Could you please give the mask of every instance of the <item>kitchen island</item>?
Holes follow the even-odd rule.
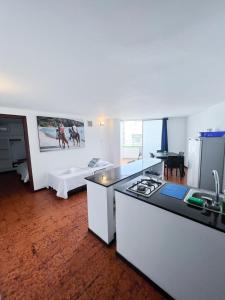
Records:
[[[87,188],[88,216],[88,226],[90,231],[94,233],[104,241],[105,243],[110,244],[114,238],[116,230],[115,217],[115,196],[114,189],[124,183],[146,172],[159,174],[160,177],[163,177],[163,164],[161,160],[154,158],[146,160],[138,160],[134,162],[122,166],[98,173],[92,176],[86,178]]]
[[[225,216],[214,212],[206,211],[191,207],[182,201],[165,195],[161,194],[159,190],[148,198],[140,195],[136,195],[126,189],[132,184],[132,181],[116,188],[115,194],[116,202],[116,221],[117,243],[117,253],[123,257],[171,296],[176,299],[187,300],[224,299],[225,291],[225,257],[224,253],[225,245]]]

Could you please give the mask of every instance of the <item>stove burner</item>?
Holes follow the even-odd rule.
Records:
[[[146,191],[146,187],[142,185],[138,185],[137,187],[137,191],[141,192],[145,192]]]
[[[143,180],[143,184],[144,184],[151,187],[152,186],[154,186],[152,182],[148,180],[144,181]]]
[[[142,184],[147,186],[156,188],[157,187],[161,185],[161,182],[156,181],[152,179],[145,179],[141,180],[141,182]]]

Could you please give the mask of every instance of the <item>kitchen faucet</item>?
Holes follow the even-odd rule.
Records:
[[[220,200],[219,196],[220,188],[219,178],[217,170],[212,170],[212,174],[214,179],[215,185],[215,191],[216,195],[215,199],[212,204],[215,207],[219,207],[220,205]]]

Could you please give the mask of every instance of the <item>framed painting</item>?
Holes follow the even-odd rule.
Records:
[[[81,148],[85,146],[84,122],[85,121],[75,119],[57,118],[51,117],[37,116],[37,121],[39,141],[40,151],[42,152],[58,150],[63,150],[70,149]]]

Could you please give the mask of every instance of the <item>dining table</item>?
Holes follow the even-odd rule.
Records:
[[[154,154],[155,157],[159,159],[167,159],[169,157],[176,157],[181,156],[180,154],[173,152],[158,152]]]

